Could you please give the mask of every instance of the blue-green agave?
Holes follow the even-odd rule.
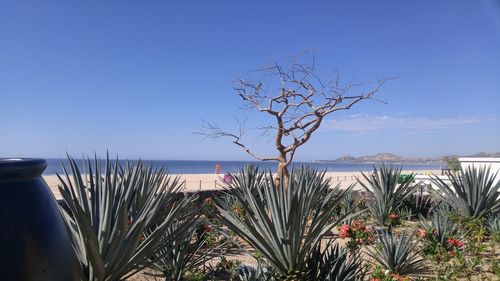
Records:
[[[233,176],[233,180],[227,191],[236,197],[240,202],[246,213],[246,217],[242,218],[235,213],[227,202],[221,199],[216,201],[220,216],[220,220],[230,229],[260,253],[273,270],[274,279],[311,280],[314,270],[311,266],[312,258],[319,263],[328,254],[333,254],[328,251],[322,251],[318,255],[318,248],[323,238],[336,225],[344,219],[346,215],[331,219],[349,190],[340,190],[338,186],[331,188],[329,180],[326,180],[323,173],[304,167],[293,170],[288,179],[282,179],[277,187],[272,174],[260,173],[256,167],[249,166]]]
[[[385,225],[389,219],[389,214],[396,213],[398,208],[403,204],[405,200],[416,191],[418,187],[412,183],[413,179],[413,174],[406,177],[404,179],[399,185],[397,179],[401,176],[402,166],[382,165],[378,170],[374,165],[374,169],[373,173],[362,173],[363,179],[357,178],[358,182],[370,196],[372,202],[368,203],[368,208],[371,214],[376,220],[378,224]]]
[[[108,156],[103,168],[99,159],[87,160],[83,163],[84,170],[82,174],[74,159],[68,156],[71,173],[63,165],[64,175],[58,175],[60,182],[59,189],[67,207],[60,209],[72,239],[74,249],[81,266],[81,280],[110,281],[126,279],[152,263],[155,252],[164,245],[184,237],[194,219],[185,219],[186,223],[166,235],[168,229],[171,224],[186,217],[196,217],[194,213],[185,211],[195,197],[179,198],[178,193],[181,187],[177,178],[171,178],[164,169],[155,169],[139,161],[133,165],[128,162],[122,167],[117,159],[113,165]]]
[[[470,219],[484,219],[490,216],[497,216],[500,212],[500,178],[498,178],[498,173],[492,173],[489,167],[481,167],[477,168],[472,166],[461,170],[456,174],[449,174],[450,183],[448,183],[440,177],[434,176],[432,178],[433,183],[438,187],[439,191],[437,194],[443,202],[447,204],[461,216]]]

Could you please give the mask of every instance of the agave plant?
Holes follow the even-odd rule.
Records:
[[[310,262],[309,267],[312,273],[312,280],[339,281],[348,281],[363,280],[366,273],[363,269],[362,264],[362,259],[359,252],[349,255],[349,251],[345,248],[341,248],[338,244],[332,245],[331,240],[324,247],[323,251],[321,246],[318,245],[313,255],[309,260]]]
[[[416,185],[412,185],[413,173],[407,177],[398,185],[398,179],[401,173],[402,168],[401,166],[397,167],[382,165],[378,170],[374,165],[374,172],[370,174],[362,173],[364,180],[357,178],[359,183],[371,197],[372,201],[374,201],[367,205],[370,212],[380,225],[386,225],[389,218],[389,214],[396,213],[396,211],[411,194],[416,191],[417,187]]]
[[[376,247],[367,251],[368,255],[377,262],[380,266],[394,274],[416,276],[423,274],[425,272],[424,261],[418,254],[416,251],[417,243],[413,241],[416,239],[414,233],[404,232],[398,237],[396,237],[390,232],[386,231],[382,231],[377,234],[380,247]]]
[[[177,178],[171,178],[164,169],[154,169],[139,161],[134,165],[127,162],[124,166],[119,165],[118,158],[113,165],[107,156],[103,171],[100,160],[85,160],[82,166],[87,168],[82,174],[74,159],[68,156],[71,170],[71,176],[63,164],[64,175],[58,175],[60,182],[59,189],[68,208],[60,209],[72,239],[74,249],[82,270],[82,280],[103,281],[124,280],[152,263],[152,258],[156,250],[163,245],[185,237],[186,231],[195,220],[187,219],[186,223],[165,235],[168,227],[183,216],[192,217],[197,216],[192,212],[186,212],[185,209],[194,198],[188,197],[179,200],[176,194],[181,186]]]
[[[422,221],[421,224],[424,229],[428,232],[432,234],[442,248],[445,249],[447,246],[447,239],[451,237],[455,237],[455,236],[458,231],[458,225],[454,223],[451,219],[449,215],[449,211],[444,206],[439,206],[434,210],[432,222],[428,222]]]
[[[265,281],[272,280],[272,276],[270,274],[269,270],[265,270],[262,265],[262,263],[259,259],[257,262],[257,266],[256,267],[244,266],[240,267],[237,277],[239,281]]]
[[[207,248],[206,240],[202,235],[201,239],[197,239],[197,227],[195,226],[202,224],[202,220],[198,220],[197,224],[192,226],[186,231],[190,234],[186,236],[181,240],[176,240],[172,241],[156,251],[155,254],[156,258],[150,267],[155,271],[160,272],[160,274],[148,273],[148,275],[159,277],[163,277],[169,281],[178,281],[183,280],[185,273],[189,271],[195,271],[204,265],[215,256],[214,254],[223,248],[224,244],[220,244],[216,247]],[[183,224],[178,222],[171,225],[167,230],[166,236],[171,236],[174,231]]]
[[[246,214],[246,219],[241,219],[223,199],[216,200],[221,221],[256,250],[260,252],[273,269],[275,278],[280,279],[294,278],[298,280],[311,280],[310,271],[308,266],[323,238],[329,231],[345,217],[340,217],[332,222],[331,217],[349,190],[339,190],[338,186],[330,189],[329,180],[325,180],[324,173],[318,173],[314,170],[304,167],[293,170],[288,180],[279,181],[280,185],[276,186],[271,174],[259,173],[257,168],[250,166],[233,176],[233,181],[229,187],[228,192],[233,194],[242,204]]]
[[[342,200],[339,207],[340,207],[340,213],[346,213],[353,210],[357,207],[356,200],[356,192],[351,190],[347,192],[345,197]]]
[[[442,179],[436,176],[432,176],[432,182],[438,187],[440,192],[436,193],[441,197],[442,201],[446,203],[462,216],[469,219],[483,219],[490,215],[496,215],[500,213],[500,180],[496,179],[498,173],[491,173],[490,168],[482,167],[478,168],[474,167],[469,167],[460,170],[458,174],[449,174],[450,184],[447,183]]]
[[[413,219],[422,217],[427,218],[432,212],[436,204],[432,196],[428,195],[420,195],[412,194],[405,200],[402,205],[401,205],[403,209],[408,210],[410,217]]]
[[[490,216],[487,220],[487,226],[490,233],[500,233],[500,216]]]

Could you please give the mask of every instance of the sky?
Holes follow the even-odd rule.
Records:
[[[462,1],[199,1],[44,1],[2,0],[0,7],[0,157],[64,157],[67,152],[74,156],[110,153],[125,158],[185,160],[251,160],[249,156],[228,139],[211,140],[192,133],[200,131],[201,120],[210,121],[229,131],[238,129],[234,117],[240,115],[242,102],[233,89],[234,81],[272,62],[309,50],[314,52],[318,74],[326,80],[335,69],[346,81],[365,82],[384,77],[399,77],[386,83],[376,95],[387,103],[367,101],[347,111],[332,114],[296,155],[297,160],[333,159],[343,155],[359,156],[385,152],[408,156],[428,157],[452,154],[465,155],[480,152],[500,152],[500,3],[494,0]],[[249,138],[246,143],[259,154],[273,156],[273,143],[268,139]],[[253,123],[267,124],[267,116],[253,112],[250,116]]]

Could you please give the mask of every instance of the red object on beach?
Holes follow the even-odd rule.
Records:
[[[217,163],[216,165],[215,172],[216,174],[220,174],[221,172],[221,165]]]

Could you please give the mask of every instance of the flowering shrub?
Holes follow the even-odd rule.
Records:
[[[420,238],[425,238],[426,236],[426,231],[425,229],[421,229],[421,228],[417,230],[417,236]]]
[[[216,212],[214,211],[216,210],[213,199],[210,197],[208,197],[204,199],[202,205],[202,213],[205,217],[209,219],[213,219],[215,215]]]
[[[358,221],[352,221],[350,225],[346,224],[342,224],[339,228],[339,238],[343,239],[350,238],[350,241],[348,241],[347,246],[350,250],[355,250],[362,245],[372,244],[374,242],[375,238],[372,230],[367,228],[362,222]]]
[[[212,224],[207,221],[206,222],[200,223],[197,228],[196,231],[197,237],[197,241],[205,240],[206,241],[206,245],[210,247],[215,245],[217,244],[220,237],[219,236],[219,232]]]
[[[383,270],[383,268],[379,266],[377,266],[374,272],[370,281],[406,281],[410,280],[409,277],[398,274],[392,273],[391,274],[390,270]]]
[[[457,239],[450,237],[443,241],[439,238],[436,231],[432,229],[425,229],[421,228],[417,230],[417,235],[422,241],[424,246],[422,251],[426,255],[434,258],[438,260],[452,258],[460,251],[464,244],[463,242]]]
[[[388,215],[388,219],[387,222],[389,226],[396,226],[400,224],[400,219],[398,215],[393,213],[391,213]]]

